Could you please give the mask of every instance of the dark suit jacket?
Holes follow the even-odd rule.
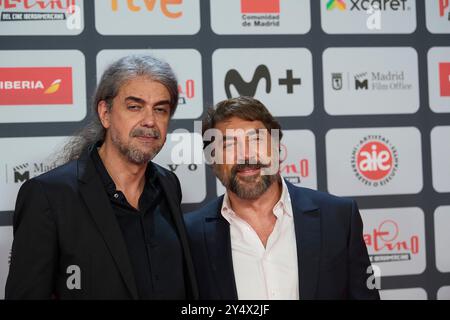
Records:
[[[138,299],[135,280],[122,233],[103,185],[91,159],[90,154],[86,151],[78,160],[72,161],[47,173],[27,181],[21,188],[18,195],[14,217],[14,237],[10,269],[5,292],[6,299],[47,299],[51,298],[70,299]],[[177,176],[156,164],[159,181],[170,208],[176,231],[179,236],[185,262],[186,284],[188,298],[195,299],[199,296],[189,247],[180,208],[181,190]],[[67,268],[72,265],[79,266],[81,277],[81,289],[69,289],[66,281],[73,282],[74,278],[68,278],[75,273]]]
[[[368,290],[366,282],[370,275],[366,272],[370,264],[362,233],[362,221],[356,203],[351,200],[340,198],[324,193],[304,188],[297,187],[286,181],[291,199],[292,205],[297,246],[299,278],[299,293],[300,299],[379,299],[378,290]],[[237,293],[233,269],[229,223],[221,216],[222,196],[199,210],[185,215],[185,219],[193,257],[196,269],[199,288],[200,299],[223,299],[232,300],[237,299]]]

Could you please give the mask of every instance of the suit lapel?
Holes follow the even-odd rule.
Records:
[[[119,226],[115,218],[110,202],[98,175],[87,151],[78,161],[78,176],[80,183],[80,192],[88,208],[90,213],[105,241],[114,260],[133,299],[138,299],[137,289],[134,276],[130,262],[127,249]]]
[[[305,196],[301,188],[298,188],[286,181],[288,187],[293,209],[294,220],[297,248],[297,252],[299,276],[299,293],[300,299],[305,300],[314,299],[316,294],[319,274],[321,247],[321,234],[320,211],[318,207],[312,201],[309,197]]]
[[[237,300],[237,292],[234,275],[231,248],[230,230],[228,222],[220,215],[220,210],[223,199],[223,197],[218,199],[218,207],[213,211],[217,214],[213,214],[209,217],[205,217],[204,224],[204,230],[206,245],[214,278],[220,291],[220,299],[233,300]]]
[[[185,259],[186,266],[189,277],[191,291],[192,297],[188,298],[198,299],[198,289],[196,284],[196,280],[194,267],[192,261],[190,249],[188,244],[188,240],[183,220],[182,219],[182,213],[180,208],[176,201],[174,201],[171,197],[166,195],[173,195],[176,191],[173,186],[169,184],[168,179],[166,176],[166,173],[157,166],[155,166],[157,170],[158,174],[158,179],[166,198],[174,223],[175,227],[180,238],[180,241],[184,255]]]

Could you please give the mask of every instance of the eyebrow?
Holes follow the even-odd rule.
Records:
[[[133,96],[129,96],[125,98],[125,101],[130,101],[138,103],[144,104],[147,102],[143,99],[138,97]],[[161,100],[156,103],[155,106],[168,105],[170,106],[170,101],[168,100]]]
[[[248,137],[254,136],[260,134],[262,132],[264,132],[265,128],[255,128],[257,129],[252,129],[248,130],[247,134],[245,135]],[[237,138],[237,136],[229,135],[224,135],[224,140],[233,140]]]

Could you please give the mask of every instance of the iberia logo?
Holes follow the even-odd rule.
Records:
[[[0,68],[0,105],[56,105],[73,104],[72,75],[72,67],[8,67],[6,68]]]
[[[407,261],[412,259],[412,257],[418,254],[420,249],[419,244],[419,235],[413,234],[408,237],[400,237],[400,229],[398,223],[393,220],[385,220],[380,222],[380,224],[369,233],[364,235],[364,240],[368,249],[371,262],[377,263],[388,262],[394,262]]]
[[[280,11],[280,0],[241,0],[241,12],[244,13],[279,13]]]
[[[340,9],[338,10],[343,11],[346,9],[346,5],[344,1],[345,0],[329,0],[326,6],[327,8],[327,10]]]
[[[363,138],[358,145],[354,147],[352,154],[351,161],[352,168],[358,180],[366,185],[375,187],[387,185],[394,177],[398,168],[398,153],[396,148],[390,142],[387,138],[375,135],[370,135]]]

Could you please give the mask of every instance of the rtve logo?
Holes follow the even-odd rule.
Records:
[[[127,10],[133,12],[139,12],[143,11],[154,12],[157,3],[159,3],[160,9],[164,16],[170,19],[175,19],[180,18],[184,13],[175,7],[183,4],[183,0],[127,0],[125,5],[124,1],[115,0],[111,0],[111,8],[113,12],[117,12],[120,10]]]

